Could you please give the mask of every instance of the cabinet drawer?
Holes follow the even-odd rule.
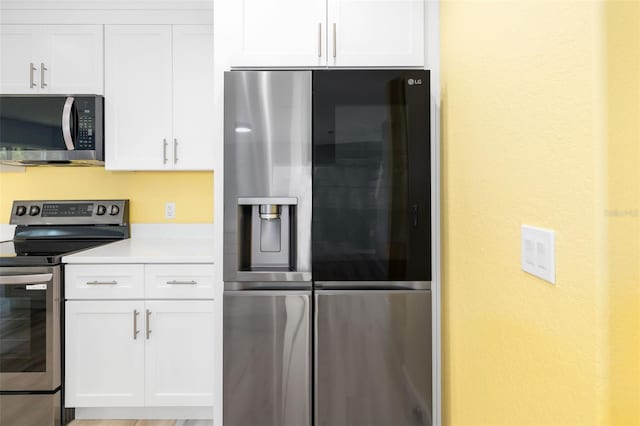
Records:
[[[164,264],[162,265],[146,265],[145,274],[145,297],[150,298],[173,299],[212,299],[214,295],[213,264]]]
[[[144,265],[125,265],[103,264],[101,265],[66,265],[65,270],[65,298],[70,299],[135,299],[144,297]]]

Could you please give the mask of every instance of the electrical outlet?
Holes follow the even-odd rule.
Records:
[[[524,271],[536,276],[549,282],[555,284],[555,231],[523,225],[521,227],[521,266]]]
[[[168,219],[175,219],[176,215],[176,207],[175,202],[166,202],[165,205],[165,218]]]

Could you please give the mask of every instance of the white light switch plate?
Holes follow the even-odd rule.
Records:
[[[521,225],[521,266],[524,271],[543,279],[551,283],[555,284],[555,231],[525,225]]]

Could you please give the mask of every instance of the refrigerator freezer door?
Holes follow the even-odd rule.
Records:
[[[224,293],[224,402],[223,413],[225,426],[305,426],[311,424],[311,292],[239,291]]]
[[[431,360],[431,291],[350,291],[329,290],[315,292],[315,325],[316,329],[315,378],[315,426],[367,425],[372,426],[424,426],[432,424]]]

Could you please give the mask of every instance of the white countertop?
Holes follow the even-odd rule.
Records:
[[[214,243],[213,238],[182,238],[172,237],[170,238],[132,238],[108,244],[63,257],[61,262],[70,264],[139,263],[214,263]]]

